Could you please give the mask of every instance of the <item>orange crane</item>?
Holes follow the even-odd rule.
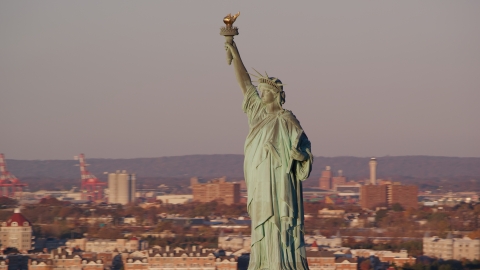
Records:
[[[18,197],[23,192],[23,188],[27,186],[29,184],[21,183],[19,179],[12,174],[7,170],[6,165],[4,154],[0,154],[0,196],[9,197]]]
[[[100,201],[104,199],[104,188],[107,184],[107,183],[99,181],[97,177],[90,173],[86,168],[90,164],[86,164],[84,155],[82,152],[79,156],[74,158],[79,160],[78,166],[80,167],[81,175],[81,187],[82,199],[85,200],[96,201]]]

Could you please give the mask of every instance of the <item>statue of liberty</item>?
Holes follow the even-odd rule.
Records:
[[[248,192],[247,209],[252,221],[251,250],[248,270],[296,270],[309,269],[305,253],[304,232],[304,218],[302,188],[302,181],[308,178],[312,168],[313,156],[311,152],[311,145],[299,122],[292,112],[281,108],[285,101],[285,95],[282,82],[277,78],[260,74],[254,75],[258,80],[258,89],[253,85],[250,77],[242,61],[236,45],[233,40],[233,36],[227,37],[225,45],[228,57],[228,62],[233,61],[236,77],[244,96],[243,105],[243,110],[248,116],[249,131],[245,144],[244,174]]]

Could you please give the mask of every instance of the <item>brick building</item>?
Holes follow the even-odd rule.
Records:
[[[347,181],[346,177],[343,174],[342,170],[339,170],[337,176],[333,176],[333,173],[330,166],[326,166],[325,170],[322,171],[321,176],[319,180],[319,188],[325,190],[334,190],[337,185],[341,185],[346,183]]]
[[[332,177],[332,189],[336,189],[334,188],[339,185],[343,185],[347,183],[347,178],[344,176],[340,176],[342,175],[338,176]]]
[[[359,267],[356,259],[344,257],[336,257],[334,252],[319,249],[316,244],[312,244],[311,248],[306,252],[308,264],[310,270],[355,270]]]
[[[402,185],[398,182],[385,181],[383,185],[365,185],[361,187],[360,198],[361,207],[364,208],[373,209],[377,207],[382,207],[391,206],[397,203],[401,205],[404,209],[413,208],[415,209],[418,208],[418,186],[410,185]]]
[[[372,209],[378,207],[386,207],[387,205],[387,192],[386,185],[363,185],[360,190],[360,203],[362,208]]]
[[[319,180],[319,188],[325,190],[331,190],[332,188],[332,173],[331,168],[330,166],[326,166],[326,169],[322,171],[321,176]]]
[[[225,177],[210,180],[206,183],[200,183],[198,177],[191,178],[191,183],[193,194],[193,201],[202,202],[210,202],[216,200],[221,201],[225,204],[229,205],[240,202],[240,183],[231,182],[227,182]]]
[[[388,205],[392,205],[396,203],[400,204],[404,209],[412,208],[416,209],[418,206],[418,186],[410,185],[391,184],[387,186],[387,192]]]

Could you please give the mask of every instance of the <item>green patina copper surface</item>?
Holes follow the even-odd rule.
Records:
[[[250,131],[245,143],[245,152],[244,171],[248,194],[247,210],[252,220],[252,249],[249,269],[308,269],[305,256],[305,250],[303,236],[303,216],[302,183],[309,175],[313,158],[311,154],[310,143],[296,118],[290,111],[284,110],[273,113],[267,113],[257,93],[255,87],[251,86],[246,93],[243,106],[249,120]],[[308,158],[303,161],[294,161],[290,168],[291,151],[292,147],[308,154]]]
[[[244,174],[248,192],[247,210],[252,220],[252,236],[249,270],[267,269],[274,270],[295,270],[308,269],[305,252],[304,235],[304,218],[302,192],[302,181],[308,178],[311,171],[313,159],[310,142],[300,124],[292,112],[282,108],[285,98],[281,81],[273,77],[259,75],[259,93],[252,83],[240,57],[236,44],[231,40],[227,40],[225,47],[233,59],[233,64],[238,82],[244,94],[243,109],[248,118],[249,132],[245,144]]]

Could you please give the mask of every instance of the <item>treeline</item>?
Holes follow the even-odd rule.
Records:
[[[448,178],[419,178],[400,176],[390,176],[385,179],[399,181],[406,185],[417,185],[421,191],[448,192],[480,191],[480,176],[476,179],[471,177],[464,176],[460,176]],[[137,189],[154,189],[161,185],[168,185],[167,193],[178,194],[187,194],[191,193],[190,184],[190,177],[147,177],[137,176]],[[70,190],[74,187],[80,188],[80,182],[79,178],[61,178],[39,177],[27,177],[20,180],[28,184],[28,190],[33,192],[40,190]],[[318,178],[312,177],[303,183],[305,187],[319,187]],[[243,181],[242,177],[229,177],[226,181]],[[106,182],[107,178],[102,175],[100,181]]]
[[[87,154],[88,161],[91,165],[88,169],[98,177],[105,172],[113,172],[117,170],[126,170],[143,177],[182,177],[189,176],[218,177],[222,176],[243,178],[243,155],[196,155],[150,158],[120,159],[90,159]],[[454,157],[420,156],[387,156],[378,158],[377,175],[380,179],[395,176],[405,176],[417,178],[449,178],[461,176],[468,176],[478,180],[480,176],[480,157],[470,157],[466,158]],[[71,160],[9,160],[7,162],[10,171],[20,178],[31,177],[45,177],[73,179],[79,177],[80,173],[78,167],[74,166],[79,161]],[[331,166],[333,171],[342,170],[346,176],[356,179],[367,178],[369,174],[369,157],[326,157],[316,156],[312,173],[312,178],[318,178],[325,166]]]

